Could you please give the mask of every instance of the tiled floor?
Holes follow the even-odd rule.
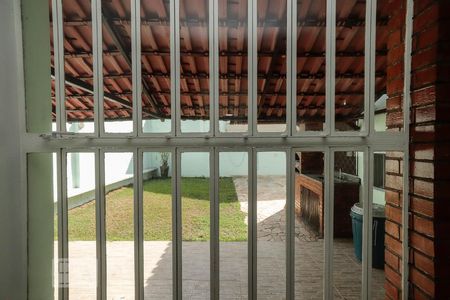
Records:
[[[286,266],[285,199],[278,199],[284,195],[285,188],[283,177],[260,177],[258,181],[258,185],[257,274],[257,291],[258,299],[285,299]],[[295,299],[323,299],[324,243],[303,223],[296,221],[295,260]],[[172,244],[166,241],[144,241],[144,283],[145,299],[172,299]],[[247,285],[248,279],[247,266],[247,242],[221,242],[220,247],[220,299],[247,299],[248,292]],[[209,299],[209,263],[210,251],[208,242],[182,242],[182,257],[183,299]],[[107,242],[107,265],[108,299],[134,299],[134,246],[133,242]],[[70,278],[70,293],[73,299],[93,299],[96,290],[95,281],[95,242],[69,242],[70,260],[69,270]],[[352,240],[336,239],[334,243],[334,272],[333,291],[336,299],[359,299],[361,291],[361,265],[354,257]],[[384,299],[384,271],[372,269],[372,283],[373,299]],[[246,178],[235,178],[235,184],[242,211],[248,212]]]
[[[304,242],[297,240],[295,256],[295,289],[296,299],[322,299],[323,277],[323,241]],[[162,241],[144,242],[144,281],[145,299],[171,299],[172,281],[171,275],[172,267],[172,254],[171,243]],[[259,299],[284,299],[285,277],[285,242],[258,241],[258,277],[257,286]],[[220,244],[220,293],[222,299],[247,299],[247,246],[245,242],[225,242]],[[184,242],[183,247],[183,299],[208,299],[209,291],[209,245],[205,242]],[[134,294],[133,275],[133,242],[111,242],[107,244],[108,262],[107,272],[108,288],[108,299],[132,299]],[[91,299],[95,293],[95,242],[70,242],[71,256],[70,271],[70,295],[76,299]],[[361,264],[354,259],[352,244],[347,240],[336,240],[334,256],[334,293],[336,299],[359,299],[361,287]],[[374,299],[384,299],[383,281],[385,276],[381,270],[373,270]]]

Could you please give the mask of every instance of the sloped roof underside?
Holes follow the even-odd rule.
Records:
[[[172,71],[170,65],[170,29],[169,0],[141,0],[141,53],[142,93],[140,98],[144,119],[158,118],[163,119],[171,117],[170,103],[173,96],[170,92]],[[246,121],[248,111],[247,0],[219,0],[219,112],[221,119],[227,119],[237,123]],[[257,32],[258,62],[257,87],[258,119],[262,122],[275,122],[286,115],[286,0],[258,0],[258,28]],[[209,86],[210,68],[209,61],[208,0],[180,0],[180,81],[181,113],[182,119],[206,119],[209,113]],[[325,82],[326,0],[299,0],[297,24],[297,116],[303,121],[323,119],[325,115]],[[131,23],[130,0],[106,0],[102,3],[104,102],[105,120],[126,120],[132,117]],[[93,93],[93,61],[91,4],[89,0],[63,0],[65,65],[66,83],[65,87],[67,119],[71,121],[92,120],[94,116]],[[336,53],[336,118],[357,119],[363,112],[364,84],[365,2],[357,0],[338,0],[337,4]],[[376,53],[376,95],[385,94],[387,57],[386,53],[388,16],[385,12],[388,0],[380,0],[378,4]],[[55,112],[54,83],[53,88],[53,112]]]

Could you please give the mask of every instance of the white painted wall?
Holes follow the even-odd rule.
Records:
[[[95,189],[95,157],[94,153],[68,153],[67,158],[67,192],[69,198]],[[105,153],[105,184],[107,185],[133,177],[133,158],[132,153]],[[53,185],[56,186],[56,153],[53,157]],[[144,163],[144,171],[148,170],[149,163]],[[56,202],[56,191],[54,191],[54,202]]]
[[[68,196],[72,197],[91,190],[95,189],[95,158],[93,153],[69,153],[67,159],[67,178]],[[105,181],[106,185],[120,181],[129,178],[133,177],[133,170],[132,153],[107,153],[105,157]],[[181,164],[182,176],[189,177],[209,177],[209,154],[205,152],[199,153],[187,153],[183,154]],[[247,163],[247,153],[231,152],[221,156],[220,176],[247,176]],[[258,175],[284,175],[286,171],[285,160],[286,159],[284,153],[270,152],[263,152],[258,155],[258,162],[264,162],[264,164],[259,163],[260,167],[258,170]],[[154,168],[158,169],[161,164],[161,160],[160,153],[150,152],[152,153],[144,153],[143,161],[144,171]],[[162,131],[171,122],[156,120],[149,120],[144,122],[144,131]],[[85,133],[92,132],[94,126],[92,122],[85,122],[83,123],[72,123],[68,126],[68,130],[72,132]],[[116,132],[126,132],[132,121],[119,121],[115,122],[107,122],[109,130]],[[190,131],[199,131],[209,126],[207,121],[183,121],[184,126]],[[239,125],[231,125],[227,122],[220,121],[220,126],[222,131],[239,131]],[[53,161],[54,185],[56,187],[56,156],[55,155]],[[171,176],[172,164],[172,159],[169,159],[169,176]],[[56,201],[56,191],[54,194],[54,201]],[[57,127],[53,124],[53,131]]]
[[[67,189],[68,197],[72,197],[87,191],[95,189],[95,153],[69,153],[67,156]],[[105,183],[106,181],[106,175],[105,177]]]
[[[384,205],[386,204],[385,195],[385,191],[384,189],[376,188],[374,186],[373,193],[373,203],[376,204]]]
[[[95,158],[93,153],[69,153],[67,159],[67,177],[68,197],[73,197],[88,191],[95,189]],[[105,181],[106,185],[127,179],[133,177],[133,168],[132,153],[106,153],[105,158]],[[210,173],[209,170],[209,154],[206,152],[188,152],[182,154],[181,168],[182,176],[187,177],[208,177]],[[248,166],[247,161],[248,157],[246,152],[230,152],[220,156],[220,176],[247,176],[247,170]],[[275,152],[263,152],[258,154],[258,175],[284,175],[286,170],[284,154]],[[144,153],[143,160],[144,171],[157,168],[159,174],[159,167],[161,164],[161,157],[159,152]],[[56,155],[54,155],[53,162],[54,186],[56,186]],[[172,176],[172,160],[170,157],[169,162],[169,176]],[[56,203],[56,191],[54,191],[54,200]]]
[[[144,133],[169,133],[171,129],[171,124],[170,120],[162,120],[156,119],[154,120],[145,120],[142,127]],[[192,132],[207,132],[209,129],[209,121],[199,120],[182,120],[181,125],[182,131],[187,133]],[[105,132],[116,133],[129,133],[132,127],[132,121],[115,121],[113,122],[105,122]],[[66,124],[67,129],[69,132],[88,133],[94,132],[94,122],[72,122]],[[246,132],[248,129],[248,125],[232,124],[228,121],[219,121],[219,132]],[[286,126],[282,124],[259,124],[257,129],[263,132],[280,132],[284,130]],[[56,131],[56,124],[52,123],[52,130]]]
[[[95,160],[93,154],[84,153],[68,154],[67,168],[68,172],[68,194],[70,198],[95,188],[95,171],[94,166]],[[113,183],[129,178],[133,176],[132,153],[108,153],[105,158],[105,182],[107,185]],[[183,177],[208,177],[210,173],[209,168],[209,154],[205,152],[195,153],[190,152],[182,154],[181,169]],[[247,162],[247,153],[231,152],[221,156],[220,161],[220,176],[246,176],[247,174]],[[271,152],[260,152],[257,158],[259,175],[284,175],[286,171],[285,160],[285,156],[283,153]],[[144,153],[143,160],[144,171],[153,168],[157,168],[159,173],[159,168],[161,161],[160,153],[154,152]],[[149,120],[144,122],[144,127],[146,131],[162,130],[170,122],[157,120]],[[363,178],[364,167],[363,152],[357,152],[357,157],[358,175],[361,179],[362,186],[364,185]],[[77,124],[72,124],[71,131],[86,132],[93,130],[93,122],[87,122],[80,126]],[[374,189],[373,194],[374,203],[385,205],[385,194],[383,189]],[[115,132],[119,132],[121,127],[127,124],[131,124],[131,121],[119,121],[117,122],[109,122],[109,128]],[[185,126],[189,125],[191,130],[199,130],[198,126],[207,126],[204,121],[186,121]],[[231,125],[227,122],[220,122],[221,131],[236,130],[235,125]],[[78,173],[73,168],[78,157],[79,163],[79,174],[75,179],[74,175]],[[172,176],[172,159],[169,159],[169,176]],[[54,160],[54,174],[56,173],[56,157]],[[379,118],[379,124],[383,124],[383,119]],[[56,187],[56,175],[55,174],[54,183]],[[77,180],[79,180],[79,186],[76,186]]]
[[[375,105],[374,126],[375,131],[386,131],[387,129],[386,116],[386,112],[383,112],[386,110],[386,106],[388,98],[387,94],[383,94],[376,100]]]
[[[363,177],[364,167],[365,167],[363,158],[363,152],[357,152],[357,164],[358,168],[357,173],[358,171],[358,176],[361,180],[362,185],[360,190],[361,196],[360,194],[360,199],[364,199],[362,197],[362,191],[364,183]],[[385,191],[382,189],[374,187],[373,190],[373,203],[376,204],[385,205],[386,201],[385,200]]]
[[[379,113],[374,115],[374,123],[375,131],[379,132],[380,131],[386,131],[387,128],[386,123],[386,113]]]

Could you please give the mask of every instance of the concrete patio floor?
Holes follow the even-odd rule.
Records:
[[[284,197],[286,191],[283,177],[258,177],[258,181],[257,276],[257,291],[258,299],[285,299],[286,271],[286,243]],[[324,241],[320,239],[303,223],[296,220],[295,257],[295,299],[323,299]],[[144,283],[145,299],[172,299],[172,243],[167,241],[144,241]],[[220,242],[220,299],[248,299],[247,242]],[[107,242],[107,299],[134,299],[134,243],[130,241]],[[209,242],[193,242],[189,241],[182,244],[182,257],[183,299],[209,299],[209,250]],[[96,266],[95,259],[96,253],[95,242],[87,241],[71,241],[69,245],[69,269],[70,295],[72,299],[94,299],[96,287],[95,270]],[[335,299],[360,299],[361,291],[361,264],[354,257],[352,239],[334,239],[334,275],[333,290]],[[372,299],[384,299],[384,270],[372,270]],[[246,178],[235,178],[234,181],[242,211],[248,212]]]

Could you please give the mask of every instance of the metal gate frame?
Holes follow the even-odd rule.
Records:
[[[95,130],[93,134],[73,134],[66,131],[65,97],[62,0],[52,0],[55,61],[55,75],[57,107],[57,131],[49,134],[22,133],[21,141],[25,153],[40,152],[57,152],[58,213],[61,217],[58,221],[58,255],[61,260],[68,257],[67,208],[67,152],[95,152],[97,217],[98,299],[106,299],[106,291],[105,191],[104,156],[106,152],[132,152],[134,160],[135,250],[135,273],[136,299],[143,299],[143,263],[142,169],[142,156],[144,152],[170,151],[173,163],[173,239],[176,245],[173,257],[174,299],[181,299],[180,208],[180,156],[182,152],[201,150],[210,153],[210,194],[214,200],[211,204],[211,299],[218,299],[218,209],[217,205],[219,164],[218,154],[223,151],[248,152],[249,202],[249,264],[249,299],[256,299],[256,177],[257,153],[263,151],[281,151],[286,153],[287,187],[286,298],[293,299],[295,294],[294,269],[295,246],[294,239],[294,171],[295,152],[308,151],[319,151],[325,153],[325,225],[324,298],[332,300],[333,240],[333,217],[334,187],[332,183],[335,151],[363,151],[366,165],[364,177],[367,184],[364,193],[367,200],[364,210],[368,218],[364,219],[363,263],[361,299],[371,299],[371,238],[372,232],[369,225],[372,221],[373,155],[374,151],[401,151],[405,162],[409,161],[409,126],[411,51],[413,0],[407,0],[404,94],[404,129],[400,132],[375,132],[374,127],[376,8],[378,0],[366,0],[365,59],[365,103],[364,126],[360,132],[336,132],[334,116],[336,5],[335,0],[327,0],[326,57],[326,113],[325,130],[321,132],[296,132],[296,82],[296,42],[291,41],[296,32],[297,0],[287,0],[288,11],[287,24],[287,60],[288,64],[287,87],[286,131],[281,133],[263,133],[257,131],[256,101],[249,102],[248,133],[219,133],[218,90],[218,0],[209,1],[209,29],[210,72],[215,75],[210,77],[210,129],[208,133],[181,133],[180,128],[181,113],[180,104],[180,90],[179,1],[170,0],[171,36],[171,51],[170,55],[172,79],[171,84],[172,109],[171,130],[169,134],[142,133],[142,108],[133,100],[133,134],[113,134],[104,132],[102,55],[101,0],[92,0],[92,10]],[[248,48],[249,92],[248,99],[256,99],[257,52],[257,0],[248,0]],[[140,0],[130,0],[132,8],[132,52],[133,98],[138,99],[141,92],[141,85],[133,83],[141,82],[140,53]],[[403,166],[403,182],[402,235],[408,236],[408,187],[409,168],[406,162]],[[408,239],[404,239],[402,262],[402,298],[408,299]],[[59,299],[68,299],[68,289],[62,286],[59,290]],[[66,265],[59,264],[60,271],[65,271]]]

